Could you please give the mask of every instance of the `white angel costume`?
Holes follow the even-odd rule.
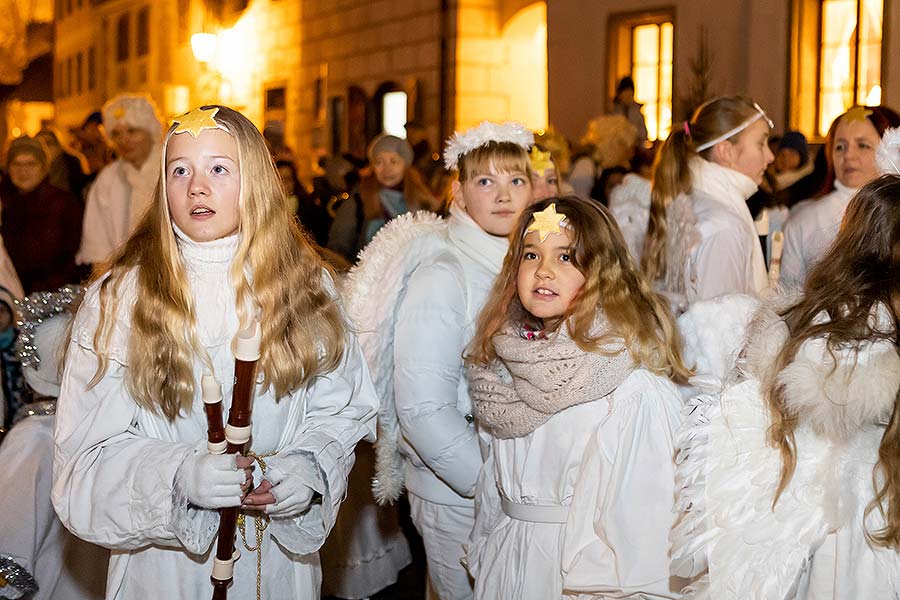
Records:
[[[59,292],[33,294],[20,304],[21,331],[17,344],[17,356],[23,364],[23,374],[29,387],[43,400],[24,405],[19,412],[27,416],[18,421],[0,445],[0,505],[0,574],[7,581],[0,585],[0,598],[17,598],[25,596],[31,600],[96,600],[103,599],[109,551],[79,539],[65,529],[53,509],[51,498],[55,400],[59,393],[58,353],[65,341],[72,303],[79,297],[79,291],[65,288]]]
[[[198,383],[192,410],[172,422],[137,405],[126,390],[125,377],[130,363],[141,358],[128,355],[132,307],[136,301],[136,274],[133,270],[121,283],[118,313],[109,346],[110,367],[94,387],[88,385],[98,365],[93,340],[99,317],[99,283],[90,287],[74,322],[57,414],[53,501],[62,522],[79,537],[112,549],[106,598],[199,598],[209,596],[214,552],[209,552],[220,522],[218,511],[193,507],[175,481],[180,464],[195,452],[206,452],[207,426]],[[317,551],[329,533],[344,495],[356,443],[363,438],[371,439],[377,402],[366,365],[353,334],[347,333],[345,354],[336,370],[322,374],[286,398],[276,398],[273,390],[257,386],[253,405],[252,451],[265,457],[268,478],[311,487],[322,499],[298,514],[272,518],[262,533],[260,569],[262,597],[272,599],[317,598],[321,581]],[[229,272],[238,243],[239,235],[201,244],[175,229],[197,313],[197,336],[212,361],[215,379],[222,384],[224,411],[230,406],[235,368],[231,345],[239,324]],[[236,598],[257,598],[257,554],[244,550],[243,537],[250,546],[256,546],[257,526],[251,516],[246,519],[246,536],[238,535],[236,546],[245,551],[235,565],[231,594]],[[195,382],[199,382],[204,369],[200,360],[194,361]],[[255,484],[259,483],[261,469],[255,470]]]
[[[408,490],[413,521],[423,538],[428,561],[430,585],[441,600],[472,597],[471,584],[460,560],[474,521],[474,490],[482,462],[461,355],[474,334],[475,321],[506,254],[508,242],[485,233],[464,210],[453,204],[449,220],[422,213],[401,216],[387,224],[364,251],[345,288],[348,310],[358,329],[362,347],[370,363],[381,402],[374,492],[380,502],[394,501],[406,486]]]
[[[749,341],[730,379],[707,378],[705,389],[690,401],[677,442],[677,483],[679,520],[672,532],[672,573],[695,580],[684,597],[723,600],[835,600],[900,598],[900,557],[896,550],[871,545],[864,534],[885,526],[879,510],[864,513],[874,496],[873,473],[885,424],[892,412],[900,380],[900,362],[895,345],[887,340],[861,344],[858,355],[853,349],[837,349],[832,358],[824,338],[808,339],[778,378],[783,383],[787,408],[799,417],[795,435],[797,465],[794,473],[773,508],[782,465],[779,451],[766,443],[770,421],[760,382],[788,337],[787,327],[770,305],[761,307],[750,327]],[[878,327],[892,327],[883,308],[877,308],[871,317]]]
[[[629,369],[612,391],[594,382],[564,392],[562,400],[582,393],[587,400],[558,411],[524,435],[501,433],[495,428],[488,458],[479,477],[476,498],[477,519],[467,551],[467,565],[474,578],[476,599],[548,600],[553,598],[604,599],[666,599],[679,597],[670,584],[668,534],[673,522],[674,485],[673,440],[680,419],[681,397],[673,383],[642,368]],[[470,366],[470,380],[480,420],[483,399],[494,396],[495,384],[508,379],[503,367],[490,367],[481,375]],[[531,380],[542,398],[559,395],[550,390],[554,385],[543,374]],[[526,362],[521,365],[527,379],[530,370]],[[531,354],[545,356],[543,349]],[[577,369],[582,373],[599,369]],[[517,392],[525,389],[515,382]]]
[[[791,211],[790,215],[784,226],[784,248],[781,265],[780,284],[786,290],[798,290],[803,284],[812,265],[830,246],[836,236],[846,208],[857,189],[847,187],[835,180],[835,189],[821,198],[806,200],[797,204]]]
[[[693,187],[689,194],[680,194],[667,208],[668,233],[667,237],[665,291],[677,297],[683,297],[686,304],[726,294],[739,293],[759,296],[768,286],[768,278],[763,252],[746,201],[757,189],[757,185],[746,175],[696,156],[689,163]]]
[[[649,216],[651,201],[651,182],[635,173],[628,173],[624,178],[621,184],[615,187],[610,194],[609,203],[609,209],[617,222],[630,252],[636,263],[640,264],[644,242],[649,222]]]

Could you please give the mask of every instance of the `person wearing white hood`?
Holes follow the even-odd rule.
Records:
[[[887,129],[900,126],[900,119],[894,111],[880,106],[856,106],[837,117],[829,128],[824,149],[828,170],[821,192],[818,196],[799,203],[793,208],[784,228],[784,249],[781,262],[780,286],[788,292],[801,286],[813,262],[823,255],[835,237],[849,201],[859,188],[876,177],[875,151]]]
[[[380,503],[396,501],[405,486],[408,491],[412,519],[423,539],[427,560],[430,600],[465,600],[473,597],[473,586],[461,561],[475,518],[474,493],[482,461],[462,355],[475,333],[476,319],[507,253],[509,236],[523,210],[533,201],[528,149],[534,144],[532,133],[518,123],[485,123],[449,138],[444,156],[447,169],[458,172],[448,220],[425,213],[401,215],[383,227],[363,252],[344,289],[348,313],[354,321],[380,397],[374,495]]]
[[[769,285],[762,248],[745,200],[756,191],[767,166],[774,159],[767,142],[773,124],[761,107],[751,99],[740,97],[721,97],[706,102],[697,109],[691,119],[675,127],[661,149],[654,165],[649,225],[641,258],[642,268],[652,279],[664,277],[663,289],[680,309],[693,302],[729,293],[759,294]]]
[[[160,161],[162,122],[157,107],[148,95],[122,94],[107,102],[102,110],[105,131],[118,156],[116,160],[102,169],[88,191],[85,207],[81,245],[76,256],[76,263],[86,265],[107,262],[129,236],[151,203],[160,172]]]

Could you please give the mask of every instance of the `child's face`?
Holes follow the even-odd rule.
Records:
[[[768,145],[769,127],[766,119],[758,119],[739,135],[736,141],[732,142],[734,149],[731,164],[724,165],[749,177],[759,186],[762,181],[767,166],[775,159]]]
[[[239,198],[241,182],[236,143],[230,134],[220,129],[206,129],[196,139],[188,132],[173,135],[168,142],[166,156],[166,188],[168,204],[171,216],[176,225],[194,241],[203,242],[217,239],[236,233],[240,224]]]
[[[561,228],[561,234],[550,234],[541,242],[539,232],[535,231],[527,233],[524,239],[524,250],[517,273],[517,289],[519,298],[524,308],[530,313],[543,321],[545,325],[564,316],[573,300],[584,284],[586,277],[574,266],[574,233],[569,228]]]
[[[522,211],[533,202],[532,190],[527,172],[498,173],[491,167],[488,173],[476,175],[464,183],[454,182],[453,189],[455,200],[483,230],[492,235],[506,237],[513,229]]]
[[[557,197],[559,193],[558,179],[554,168],[548,168],[541,173],[533,172],[531,180],[532,181],[533,195],[536,202],[544,199]]]

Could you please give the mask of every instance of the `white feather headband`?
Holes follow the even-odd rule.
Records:
[[[900,175],[900,128],[890,128],[885,131],[881,141],[876,151],[875,157],[876,165],[880,174],[887,174]]]
[[[496,123],[486,121],[462,133],[456,131],[446,142],[444,154],[445,167],[449,170],[457,170],[459,158],[490,142],[509,142],[517,145],[527,152],[534,143],[533,133],[522,124],[514,122]]]

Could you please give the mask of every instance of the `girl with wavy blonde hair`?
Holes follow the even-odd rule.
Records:
[[[376,400],[362,355],[338,305],[330,273],[290,216],[274,165],[259,130],[241,114],[224,106],[203,106],[177,118],[165,136],[156,199],[129,240],[95,276],[76,317],[67,356],[58,417],[54,503],[65,525],[82,538],[117,550],[110,564],[110,597],[131,597],[152,583],[164,597],[208,595],[213,553],[207,554],[215,535],[219,508],[242,505],[257,529],[253,541],[270,568],[249,558],[236,563],[234,581],[237,597],[251,597],[257,580],[297,597],[318,595],[318,567],[297,557],[317,551],[330,529],[343,496],[356,442],[369,435]],[[219,385],[228,408],[234,380],[233,341],[237,332],[258,322],[262,339],[254,404],[251,445],[261,468],[254,474],[253,458],[207,453],[200,376],[212,376]]]
[[[468,357],[468,372],[476,422],[491,438],[490,455],[483,468],[476,492],[476,520],[467,558],[478,598],[563,598],[572,591],[602,597],[630,594],[669,597],[667,534],[672,524],[673,492],[672,434],[679,421],[680,395],[670,379],[684,384],[691,373],[682,363],[678,333],[667,304],[635,266],[616,224],[605,208],[575,196],[543,200],[525,210],[513,234],[503,268],[481,313]]]

